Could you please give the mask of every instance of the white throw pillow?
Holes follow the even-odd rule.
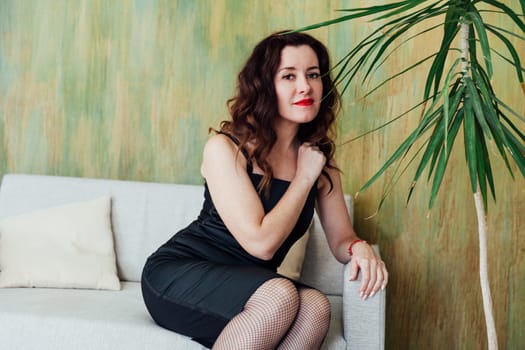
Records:
[[[293,280],[299,280],[301,275],[304,258],[309,237],[309,228],[304,235],[291,247],[280,266],[278,267],[277,272],[282,275],[287,277]]]
[[[117,274],[116,261],[111,224],[111,200],[109,196],[93,200],[73,203],[7,218],[0,221],[0,287],[37,287],[97,289],[120,290],[120,282]]]

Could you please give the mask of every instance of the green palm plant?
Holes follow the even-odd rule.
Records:
[[[377,29],[367,36],[348,52],[346,56],[335,65],[335,79],[343,94],[359,76],[365,81],[369,80],[376,69],[385,63],[390,55],[401,47],[406,42],[424,33],[441,29],[443,34],[439,49],[433,54],[413,64],[387,79],[368,92],[367,96],[392,80],[427,62],[430,66],[421,102],[376,130],[385,126],[418,108],[422,111],[419,123],[373,177],[361,187],[361,192],[369,187],[390,167],[397,164],[394,183],[400,178],[399,169],[405,169],[415,159],[420,159],[408,195],[408,201],[424,170],[428,168],[428,180],[432,182],[429,204],[430,209],[433,205],[442,181],[452,149],[461,127],[463,127],[465,157],[476,207],[480,247],[480,277],[489,349],[498,348],[487,269],[487,227],[486,220],[488,191],[496,198],[488,144],[493,143],[511,175],[514,176],[511,166],[512,159],[520,173],[525,177],[525,135],[513,122],[516,118],[523,122],[525,118],[499,99],[491,84],[493,69],[492,54],[496,55],[515,68],[517,81],[524,92],[523,69],[518,53],[511,40],[515,38],[525,41],[525,23],[522,18],[525,11],[525,0],[519,0],[521,15],[503,3],[495,0],[406,0],[377,6],[339,10],[349,13],[341,17],[299,29],[303,31],[370,16],[372,21],[379,21]],[[484,21],[483,14],[496,12],[508,17],[519,29],[517,33],[491,24]],[[444,19],[439,25],[434,24],[415,34],[411,30],[417,25],[425,24],[435,17]],[[493,49],[489,42],[489,35],[493,39],[501,41],[506,50],[503,54]],[[383,194],[379,207],[391,189],[387,188]],[[461,47],[453,47],[453,42],[459,42]]]

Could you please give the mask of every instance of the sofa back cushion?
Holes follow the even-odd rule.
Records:
[[[202,207],[204,190],[202,185],[167,184],[132,181],[37,175],[8,174],[3,177],[0,189],[0,219],[37,210],[80,201],[93,199],[106,195],[111,196],[112,205],[111,209],[112,225],[119,278],[124,281],[139,281],[144,263],[147,257],[179,230],[185,227],[197,217]],[[329,249],[318,217],[315,215],[311,226],[302,269],[301,281],[332,295],[342,295],[342,266],[332,255]],[[353,199],[347,195],[345,199],[351,218],[353,214]]]

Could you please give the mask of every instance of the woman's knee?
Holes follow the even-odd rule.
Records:
[[[321,321],[323,319],[329,323],[331,311],[331,306],[329,301],[327,297],[322,293],[315,289],[309,288],[302,288],[298,291],[300,298],[300,309],[304,312],[310,314],[317,319]]]

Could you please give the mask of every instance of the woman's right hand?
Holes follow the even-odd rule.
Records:
[[[297,161],[296,177],[300,177],[306,179],[312,183],[316,181],[320,175],[323,169],[326,164],[326,156],[322,153],[318,147],[310,143],[304,143],[300,145],[298,152]]]

